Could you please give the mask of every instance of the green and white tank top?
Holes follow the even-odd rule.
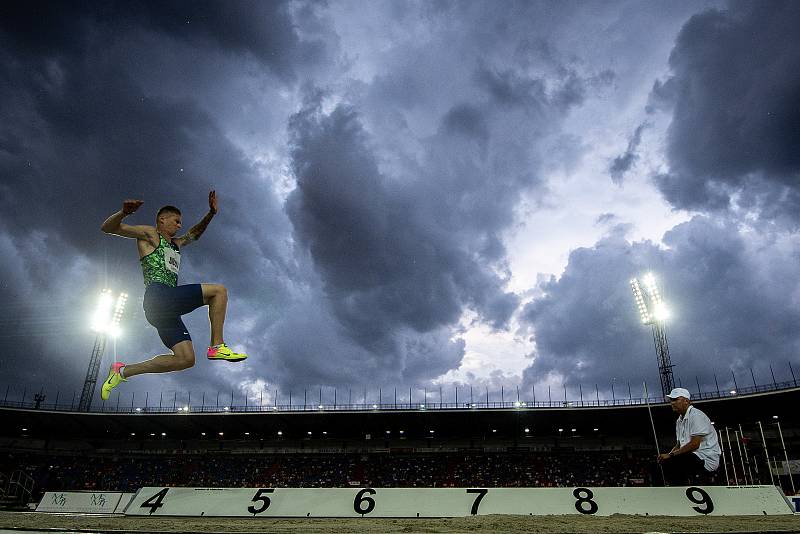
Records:
[[[171,287],[177,287],[178,272],[180,265],[180,251],[176,245],[159,234],[160,242],[158,247],[151,253],[143,257],[140,261],[142,268],[145,287],[154,282],[159,282]]]

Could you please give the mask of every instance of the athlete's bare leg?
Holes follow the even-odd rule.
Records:
[[[211,338],[210,347],[224,343],[223,334],[223,329],[227,306],[228,298],[227,290],[224,285],[216,284],[201,284],[204,304],[209,305],[209,317],[211,328]]]
[[[123,374],[126,379],[139,374],[150,373],[162,373],[181,370],[189,368],[193,366],[195,362],[195,355],[192,343],[189,339],[178,343],[172,347],[174,354],[164,354],[156,356],[149,360],[138,363],[125,365]]]

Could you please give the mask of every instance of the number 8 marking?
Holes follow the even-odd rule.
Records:
[[[593,492],[587,488],[576,488],[573,492],[574,497],[576,498],[575,507],[577,511],[583,514],[595,514],[598,510],[598,505],[593,500]],[[589,510],[583,508],[584,503],[589,503]],[[586,495],[582,497],[580,494],[582,493]]]

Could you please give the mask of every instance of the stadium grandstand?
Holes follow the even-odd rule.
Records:
[[[0,482],[6,501],[36,502],[47,490],[133,491],[144,486],[240,487],[548,487],[661,485],[656,464],[655,430],[661,450],[673,446],[675,416],[666,402],[638,398],[559,400],[518,400],[514,400],[437,403],[286,404],[200,405],[161,402],[161,406],[112,403],[103,411],[78,412],[74,404],[47,403],[42,397],[0,402]],[[712,418],[723,445],[723,458],[715,483],[725,485],[778,484],[788,496],[795,493],[797,467],[795,452],[800,449],[800,424],[796,415],[800,389],[793,381],[728,391],[693,393],[693,402]]]

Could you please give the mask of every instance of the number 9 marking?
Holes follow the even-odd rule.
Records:
[[[686,496],[691,502],[700,505],[707,505],[704,509],[699,506],[692,507],[696,512],[703,514],[709,514],[713,512],[714,506],[712,499],[704,490],[698,487],[690,487],[686,489]],[[700,495],[699,500],[696,495],[696,494]]]

